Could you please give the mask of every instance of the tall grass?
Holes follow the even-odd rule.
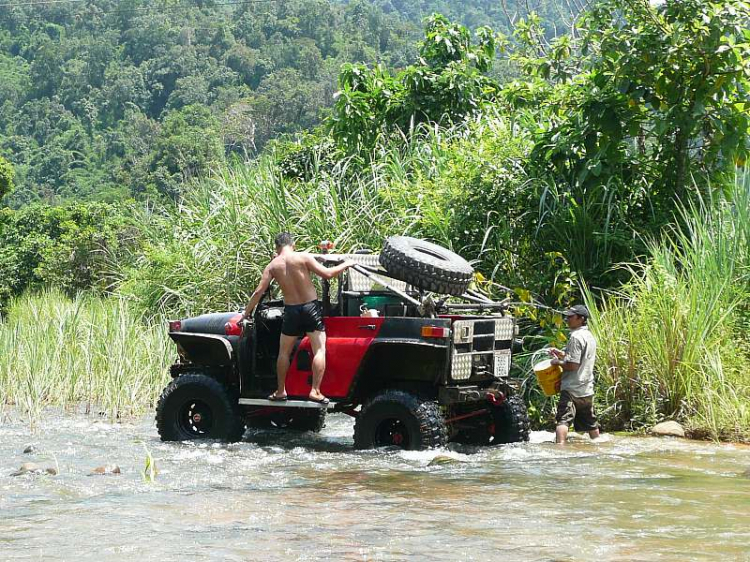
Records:
[[[168,366],[173,352],[164,326],[145,323],[141,315],[134,313],[129,305],[121,299],[84,296],[71,300],[55,290],[38,294],[23,296],[12,301],[7,314],[0,322],[0,408],[15,407],[32,421],[37,420],[46,406],[73,407],[83,404],[88,411],[103,413],[112,418],[136,414],[151,406],[168,379]]]
[[[379,248],[385,235],[409,230],[408,217],[378,199],[380,179],[378,175],[350,177],[345,171],[346,161],[339,163],[333,173],[316,174],[313,180],[303,183],[284,178],[268,157],[252,165],[226,168],[188,192],[176,211],[141,215],[146,250],[119,271],[119,293],[134,299],[148,313],[192,314],[209,310],[235,309],[244,305],[258,280],[262,269],[273,255],[272,241],[280,231],[289,231],[295,233],[298,250],[314,250],[321,240],[334,240],[338,252],[365,247]]]
[[[684,210],[680,227],[662,241],[650,244],[648,263],[631,268],[632,281],[602,302],[592,322],[599,344],[601,400],[606,405],[605,418],[614,426],[636,427],[664,419],[675,419],[685,422],[695,435],[750,440],[750,349],[747,329],[748,275],[750,268],[750,184],[747,174],[740,174],[726,200],[710,202]],[[593,299],[590,293],[587,297],[593,311]]]

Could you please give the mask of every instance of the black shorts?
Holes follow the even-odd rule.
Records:
[[[593,409],[593,396],[581,397],[574,397],[566,390],[562,391],[558,405],[556,419],[557,425],[564,425],[570,427],[573,423],[577,431],[589,431],[598,429],[598,422]]]
[[[282,327],[282,334],[289,336],[302,336],[307,333],[318,331],[325,332],[325,327],[323,322],[322,303],[317,300],[306,303],[297,305],[285,305]]]

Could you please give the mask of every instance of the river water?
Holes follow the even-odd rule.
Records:
[[[355,451],[352,447],[352,420],[344,415],[331,415],[321,435],[271,431],[249,432],[242,443],[160,443],[150,416],[131,424],[110,424],[87,417],[50,415],[33,434],[24,423],[7,421],[0,426],[0,560],[62,560],[131,561],[212,560],[231,561],[320,560],[395,561],[522,560],[555,561],[750,560],[750,476],[750,447],[679,440],[607,435],[597,444],[578,436],[565,447],[554,446],[551,432],[534,432],[530,443],[490,448],[413,452],[393,450]],[[60,471],[56,474],[11,474],[28,461]],[[88,475],[95,467],[117,463],[121,474]],[[158,472],[152,482],[142,476],[149,452]],[[31,444],[35,452],[22,452]]]

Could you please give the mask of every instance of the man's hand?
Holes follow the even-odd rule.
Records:
[[[565,354],[564,352],[558,349],[553,347],[548,350],[549,355],[555,356],[554,357],[558,360],[559,360],[563,358]]]
[[[357,265],[356,262],[350,259],[346,260],[345,260],[342,265],[343,266],[347,269]]]

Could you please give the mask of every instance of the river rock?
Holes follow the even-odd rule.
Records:
[[[98,475],[117,474],[121,474],[121,470],[119,466],[115,464],[109,464],[101,466],[95,468],[91,471],[90,475]]]
[[[23,463],[17,471],[11,473],[11,476],[18,476],[26,474],[39,474],[46,473],[52,475],[57,475],[58,473],[57,469],[50,467],[45,469],[38,465],[34,463]]]
[[[23,452],[25,454],[31,454],[37,452],[37,448],[36,445],[31,444],[26,447]]]
[[[429,462],[428,466],[436,466],[450,464],[460,463],[465,462],[460,459],[451,456],[445,455],[437,455]]]
[[[666,421],[656,425],[649,430],[651,434],[659,436],[664,436],[685,437],[685,430],[680,424],[674,421]]]

